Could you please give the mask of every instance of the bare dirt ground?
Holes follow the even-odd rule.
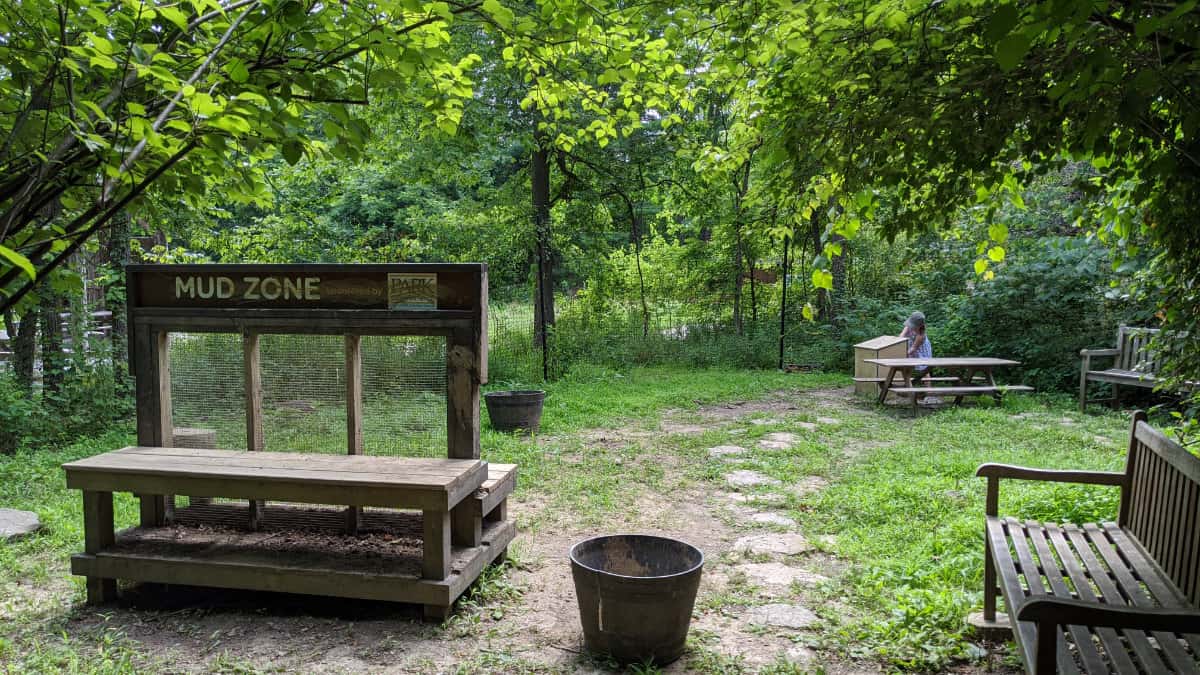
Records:
[[[602,531],[596,527],[582,527],[558,506],[555,496],[528,490],[510,500],[510,517],[516,517],[520,531],[510,553],[517,564],[484,580],[482,597],[461,602],[453,618],[441,626],[421,622],[415,608],[387,604],[272,594],[155,587],[129,588],[118,606],[96,609],[79,606],[64,627],[68,635],[114,630],[138,645],[147,669],[165,672],[429,673],[456,672],[610,672],[613,666],[584,655],[577,606],[566,556],[570,544]],[[606,532],[632,531],[664,534],[690,542],[706,552],[706,565],[691,631],[692,650],[665,672],[753,672],[769,665],[798,672],[879,673],[877,663],[843,661],[814,650],[808,629],[749,622],[756,606],[771,603],[820,612],[838,608],[820,607],[805,583],[834,583],[846,564],[810,545],[797,555],[733,550],[739,539],[750,533],[769,536],[785,528],[747,530],[744,520],[771,507],[725,486],[698,482],[688,475],[685,459],[664,450],[672,438],[749,425],[753,419],[783,419],[797,412],[861,406],[845,389],[773,396],[762,400],[703,407],[686,413],[666,411],[658,429],[593,429],[574,436],[576,445],[560,456],[567,465],[589,449],[637,446],[662,470],[662,490],[630,489],[629,504],[601,528]],[[43,600],[47,608],[69,601],[70,589],[63,587]],[[815,477],[796,486],[801,490],[822,490],[824,481]],[[773,574],[801,581],[779,584],[763,581]],[[564,439],[542,438],[541,443],[552,445]]]

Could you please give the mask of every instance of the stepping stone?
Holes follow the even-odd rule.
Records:
[[[795,425],[805,430],[810,431],[815,431],[817,428],[817,424],[810,422],[796,422]]]
[[[748,563],[736,567],[751,579],[764,585],[787,586],[795,582],[803,584],[814,584],[827,581],[827,577],[783,564],[776,562],[768,563]]]
[[[730,501],[737,503],[754,503],[776,505],[781,504],[785,501],[783,496],[775,493],[761,494],[753,494],[749,495],[740,493],[727,493],[726,496]]]
[[[777,485],[780,481],[769,477],[759,472],[750,470],[736,470],[726,474],[726,481],[731,487],[738,488],[755,487],[765,485]]]
[[[798,605],[782,604],[769,604],[756,607],[750,610],[747,615],[748,622],[752,625],[797,629],[803,629],[811,627],[819,621],[819,617],[809,609]]]
[[[819,491],[828,486],[828,481],[819,476],[808,476],[799,480],[790,490],[795,496],[802,498]]]
[[[840,424],[840,420],[835,418],[827,417],[818,417],[816,420],[818,423],[828,425],[835,425]]]
[[[1078,423],[1076,421],[1068,417],[1064,417],[1059,420],[1060,424],[1064,426],[1074,426]]]
[[[755,419],[749,420],[749,423],[753,425],[762,426],[773,425],[781,423],[781,420],[772,418],[768,419]]]
[[[749,519],[756,524],[768,525],[782,527],[794,527],[797,523],[792,519],[777,513],[767,512],[756,513]]]
[[[32,512],[4,508],[0,508],[0,541],[12,541],[37,531],[42,527],[37,515]]]
[[[741,435],[745,434],[748,430],[744,428],[734,428],[733,429],[729,429],[726,433],[732,436]]]
[[[810,549],[809,544],[801,534],[761,534],[743,537],[737,540],[733,546],[734,550],[764,555],[768,554],[791,555],[797,555]]]
[[[745,448],[739,446],[729,445],[720,445],[708,449],[709,456],[715,458],[740,455],[746,452]]]
[[[796,435],[788,432],[775,432],[768,435],[758,442],[759,447],[766,450],[782,450],[791,448],[798,439]]]

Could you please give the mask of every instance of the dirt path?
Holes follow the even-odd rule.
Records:
[[[510,507],[521,531],[512,550],[515,566],[483,578],[477,595],[461,603],[453,618],[442,626],[423,624],[409,610],[385,603],[205,590],[151,588],[128,594],[120,608],[78,609],[65,628],[72,635],[114,630],[135,643],[154,669],[171,671],[404,673],[479,672],[605,672],[611,666],[583,655],[578,613],[565,552],[573,542],[601,532],[635,531],[676,536],[703,549],[706,565],[691,633],[692,650],[666,672],[753,672],[770,665],[783,672],[878,673],[876,664],[838,661],[814,650],[816,630],[832,608],[821,586],[834,583],[844,569],[819,536],[810,542],[783,510],[788,502],[824,488],[825,478],[815,474],[782,486],[754,468],[756,459],[792,445],[860,405],[847,390],[826,390],[664,413],[657,428],[592,429],[568,437],[539,440],[569,465],[593,451],[621,450],[637,459],[620,467],[622,504],[606,510],[603,526],[582,524],[563,495],[527,490],[519,492]],[[781,430],[751,440],[747,430],[767,424]],[[660,471],[652,489],[642,482],[622,479]],[[867,449],[841,448],[839,462]],[[706,444],[714,436],[726,439],[722,444]]]

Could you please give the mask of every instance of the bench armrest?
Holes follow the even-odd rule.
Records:
[[[1117,356],[1120,354],[1120,350],[1116,348],[1107,348],[1103,349],[1082,349],[1080,352],[1080,356],[1087,357],[1096,357]]]
[[[1041,469],[994,463],[987,463],[977,467],[976,476],[988,478],[985,515],[993,516],[998,515],[998,499],[999,479],[1004,478],[1008,479],[1029,480],[1052,482],[1114,486],[1124,486],[1125,474],[1121,472]]]
[[[1030,599],[1020,606],[1016,615],[1017,620],[1039,623],[1039,630],[1051,629],[1059,625],[1074,625],[1182,633],[1200,633],[1200,611],[1188,608],[1135,607],[1104,604],[1069,598],[1039,596]]]

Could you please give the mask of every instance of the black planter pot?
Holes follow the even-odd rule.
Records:
[[[540,390],[493,391],[483,395],[492,427],[501,432],[521,431],[527,434],[537,433],[542,413],[545,392]]]

